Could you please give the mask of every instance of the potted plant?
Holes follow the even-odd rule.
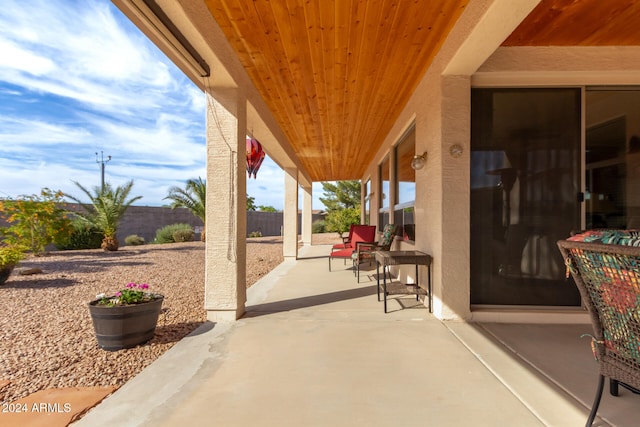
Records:
[[[19,247],[15,245],[11,245],[0,243],[0,285],[4,284],[11,274],[14,268],[18,262],[24,258],[24,254],[23,250]]]
[[[95,299],[88,304],[98,344],[104,350],[113,351],[132,347],[149,341],[154,335],[157,322],[165,296],[148,292],[149,286],[146,284],[128,283],[125,288],[110,296],[103,294],[97,295]]]

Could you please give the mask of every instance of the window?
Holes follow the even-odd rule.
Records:
[[[394,206],[394,222],[397,226],[397,234],[405,240],[415,241],[415,232],[414,209],[416,190],[416,185],[415,170],[410,166],[415,153],[415,126],[411,126],[403,136],[395,149],[395,178],[396,200]]]
[[[390,181],[390,163],[388,157],[384,159],[379,168],[380,184],[380,190],[379,205],[380,203],[378,228],[381,230],[384,226],[389,223]]]
[[[412,203],[415,201],[416,187],[415,170],[410,166],[415,153],[415,127],[411,127],[399,144],[396,147],[396,190],[397,204]]]
[[[371,199],[371,181],[367,179],[365,186],[364,210],[364,220],[366,225],[370,224],[370,218],[371,202],[370,197]]]
[[[390,182],[389,161],[389,157],[385,158],[380,166],[381,191],[380,192],[380,208],[389,208],[389,200]]]

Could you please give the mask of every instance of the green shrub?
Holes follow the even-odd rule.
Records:
[[[125,244],[130,246],[143,245],[145,244],[145,240],[144,238],[134,234],[135,235],[130,235],[125,238]]]
[[[336,210],[329,212],[325,219],[326,221],[326,226],[325,230],[329,232],[337,232],[341,235],[349,230],[351,224],[360,224],[360,212],[359,208],[345,208],[343,209]]]
[[[24,254],[23,249],[17,246],[7,245],[0,242],[0,271],[4,268],[9,266],[16,265],[20,260],[24,258]]]
[[[258,237],[262,237],[262,235],[261,231],[254,231],[250,233],[249,233],[248,237],[251,238]]]
[[[324,220],[317,220],[312,223],[312,233],[325,233],[326,231],[326,224]]]
[[[172,235],[174,242],[183,242],[192,241],[194,236],[194,230],[192,229],[180,229],[175,231]]]
[[[176,231],[181,230],[189,230],[193,233],[193,228],[188,224],[183,224],[177,223],[175,224],[167,225],[156,231],[156,235],[153,243],[171,243],[175,242],[173,235]]]
[[[72,221],[72,229],[70,237],[61,243],[57,243],[56,247],[60,250],[97,249],[101,247],[101,243],[105,235],[95,227],[90,226],[85,222],[77,219]]]

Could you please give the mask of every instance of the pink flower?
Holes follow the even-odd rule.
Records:
[[[122,293],[119,291],[115,293],[115,296],[118,297],[122,296]]]
[[[148,284],[144,283],[138,286],[141,289],[147,289],[149,288]]]
[[[135,283],[131,282],[127,284],[126,287],[129,288],[135,288],[137,285]]]

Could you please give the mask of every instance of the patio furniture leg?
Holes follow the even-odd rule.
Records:
[[[432,313],[433,311],[433,306],[432,308],[433,300],[432,294],[431,273],[431,265],[429,265],[428,267],[427,265],[428,283],[427,287],[428,289],[429,312]]]
[[[609,384],[609,390],[611,395],[614,396],[619,396],[618,387],[619,384],[618,381],[611,378],[610,377]]]
[[[615,380],[611,378],[610,379],[610,394],[613,396],[617,396],[619,395],[618,390],[618,386],[621,386],[625,388],[635,394],[640,394],[640,390],[621,381]]]
[[[377,289],[377,293],[378,303],[380,300],[380,288],[379,269],[380,265],[376,260],[376,271]]]
[[[386,264],[383,264],[383,287],[384,309],[384,313],[387,313],[387,294],[386,275],[385,271],[386,269]]]
[[[594,420],[600,403],[604,386],[604,381],[605,379],[603,375],[599,375],[599,380],[595,399],[593,404],[592,409],[586,424],[586,427],[592,426]]]
[[[419,292],[420,288],[419,283],[418,269],[418,265],[416,264],[415,268],[416,278],[416,301],[419,301]]]

